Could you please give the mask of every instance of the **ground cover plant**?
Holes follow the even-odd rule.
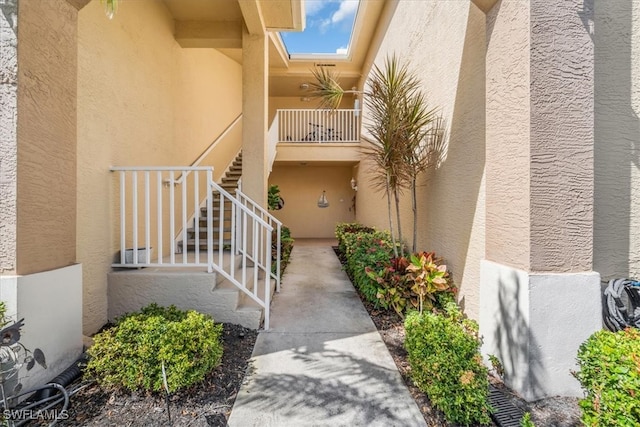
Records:
[[[89,360],[86,372],[104,387],[159,392],[163,390],[165,376],[168,389],[172,392],[203,380],[206,375],[220,363],[223,350],[220,340],[222,325],[214,323],[210,316],[190,310],[186,311],[178,310],[175,306],[161,307],[156,304],[151,304],[139,312],[128,314],[118,319],[114,326],[94,336],[94,345],[88,349]]]
[[[586,393],[585,398],[580,401],[580,406],[582,410],[582,420],[585,426],[640,426],[640,329],[628,328],[622,331],[612,332],[604,330],[596,332],[581,345],[578,352],[578,362],[580,369],[575,375],[580,382]]]

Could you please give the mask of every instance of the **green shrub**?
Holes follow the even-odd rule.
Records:
[[[577,357],[580,370],[575,375],[580,382],[586,393],[586,397],[579,402],[582,410],[582,422],[588,426],[640,426],[640,330],[629,328],[620,332],[599,331],[595,333],[580,346]]]
[[[291,233],[288,227],[283,225],[281,228],[281,257],[280,274],[282,275],[290,261],[290,257],[293,247],[295,240],[291,237]],[[276,241],[277,237],[277,232],[275,229],[272,234],[272,242],[274,242],[272,245],[272,264],[271,269],[272,273],[275,273],[277,268],[277,245]]]
[[[220,339],[222,325],[214,323],[210,316],[193,311],[182,311],[173,306],[167,308],[152,304],[138,312],[126,315],[118,319],[115,326],[94,336],[94,345],[89,348],[88,352],[90,359],[86,368],[89,375],[95,378],[99,384],[107,388],[123,387],[132,390],[161,391],[163,387],[162,364],[164,362],[169,390],[173,391],[202,381],[207,373],[221,363],[223,349]]]
[[[389,266],[393,252],[389,234],[388,232],[382,232],[376,231],[372,233],[354,233],[350,234],[345,238],[345,242],[347,249],[347,261],[346,268],[354,283],[368,301],[378,304],[378,282],[368,274],[372,271],[377,271]]]
[[[366,226],[356,223],[340,223],[336,225],[336,229],[335,231],[338,242],[339,251],[346,255],[347,250],[346,249],[345,239],[348,234],[359,233],[371,233],[376,232],[374,228]]]
[[[484,365],[479,351],[480,343],[477,324],[473,320],[465,319],[455,303],[448,303],[444,314],[410,312],[405,321],[406,337],[405,343],[412,371],[412,377],[417,386],[426,393],[433,404],[443,412],[448,421],[465,425],[476,424],[488,424],[490,420],[489,415],[491,410],[488,400],[488,370]]]

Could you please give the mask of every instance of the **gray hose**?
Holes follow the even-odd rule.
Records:
[[[608,329],[615,332],[630,327],[640,328],[640,282],[628,279],[619,278],[610,280],[604,292],[603,317],[604,322]]]

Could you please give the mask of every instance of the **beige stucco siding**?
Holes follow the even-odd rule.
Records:
[[[75,236],[76,172],[76,28],[76,9],[63,0],[44,2],[19,2],[18,84],[17,163],[17,262],[16,273],[27,274],[45,271],[73,264],[76,260]]]
[[[77,241],[78,259],[83,263],[84,332],[92,333],[102,326],[107,317],[107,273],[118,249],[117,177],[108,170],[112,166],[189,166],[241,112],[241,66],[213,49],[181,49],[173,37],[173,19],[162,2],[148,0],[122,3],[114,20],[108,20],[99,1],[95,0],[80,11],[78,31],[79,72],[78,77],[78,236]],[[206,163],[215,166],[217,178],[240,147],[242,130],[239,125],[222,144],[217,155],[209,156]]]
[[[16,265],[16,203],[17,145],[17,73],[18,67],[17,44],[17,8],[12,12],[7,6],[6,13],[0,15],[0,142],[0,203],[0,272],[10,274],[15,273]]]
[[[539,1],[531,3],[531,202],[531,272],[574,272],[591,271],[593,244],[593,100],[593,42],[588,29],[577,11],[582,9],[583,2],[575,0],[561,2],[551,1]]]
[[[638,153],[640,145],[640,46],[640,2],[615,1],[595,2],[595,104],[595,169],[594,268],[606,280],[616,277],[640,277],[640,163]]]
[[[269,178],[269,185],[278,185],[281,197],[285,200],[284,207],[280,210],[272,212],[284,225],[290,227],[293,238],[331,238],[335,236],[335,227],[337,223],[346,222],[352,222],[355,218],[353,199],[356,194],[351,188],[350,181],[352,177],[352,165],[343,165],[324,166],[318,165],[284,165],[275,166]],[[319,209],[317,202],[324,189],[326,197],[329,202],[329,207]]]
[[[529,237],[530,209],[529,203],[530,195],[529,181],[530,175],[530,106],[529,95],[530,87],[529,0],[514,2],[499,2],[487,15],[486,94],[486,144],[487,188],[486,259],[525,270],[529,269],[530,251]]]
[[[418,192],[418,250],[434,250],[445,259],[456,283],[461,289],[461,295],[470,316],[477,317],[479,300],[478,291],[480,261],[484,256],[485,191],[484,184],[485,151],[484,136],[484,104],[485,96],[484,75],[485,15],[471,3],[463,1],[448,2],[436,1],[404,2],[400,1],[375,61],[381,67],[386,55],[395,53],[403,60],[408,60],[411,68],[417,72],[431,105],[439,108],[446,121],[448,144],[443,163],[438,170],[420,177]],[[386,201],[382,194],[375,192],[367,185],[370,165],[364,161],[359,169],[359,183],[357,215],[359,221],[388,229]],[[403,238],[411,246],[412,217],[408,191],[404,192],[402,207]]]

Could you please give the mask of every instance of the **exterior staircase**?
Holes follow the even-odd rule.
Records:
[[[235,196],[239,181],[242,175],[242,152],[240,152],[234,160],[222,178],[220,186],[231,195]],[[224,207],[223,245],[223,249],[231,247],[230,234],[232,207],[230,203],[226,203]],[[198,244],[201,251],[206,251],[208,246],[207,241],[206,229],[207,225],[207,208],[202,206],[199,221],[199,239]],[[214,191],[213,198],[213,224],[219,224],[220,218],[220,194]],[[195,226],[187,229],[187,238],[186,247],[187,251],[195,250],[196,241],[195,236],[196,231]],[[213,249],[218,251],[220,244],[219,227],[215,225],[213,237]],[[182,253],[184,245],[183,241],[178,241],[177,246],[178,252]]]
[[[216,322],[225,322],[237,324],[257,330],[262,324],[264,319],[264,309],[250,297],[239,289],[222,274],[208,272],[206,267],[187,266],[178,268],[170,268],[159,265],[138,269],[116,269],[108,274],[109,319],[112,320],[126,313],[136,311],[153,302],[162,305],[174,305],[181,309],[192,309],[211,315]],[[249,292],[254,292],[254,268],[248,265],[243,277],[242,255],[231,254],[231,217],[232,209],[231,202],[226,201],[224,205],[223,247],[220,249],[220,193],[214,190],[213,207],[213,217],[214,229],[213,242],[214,258],[223,260],[223,270],[244,283]],[[234,197],[242,174],[242,153],[240,152],[226,172],[219,185]],[[176,247],[180,255],[174,255],[180,259],[184,257],[192,264],[195,259],[196,232],[194,224],[187,232],[186,244],[182,241],[178,241]],[[201,258],[206,259],[207,251],[207,207],[202,207],[199,219],[199,236],[198,243]],[[270,288],[270,296],[275,290],[275,280],[264,277],[264,272],[259,272],[257,283],[257,295],[264,296],[267,283]]]

